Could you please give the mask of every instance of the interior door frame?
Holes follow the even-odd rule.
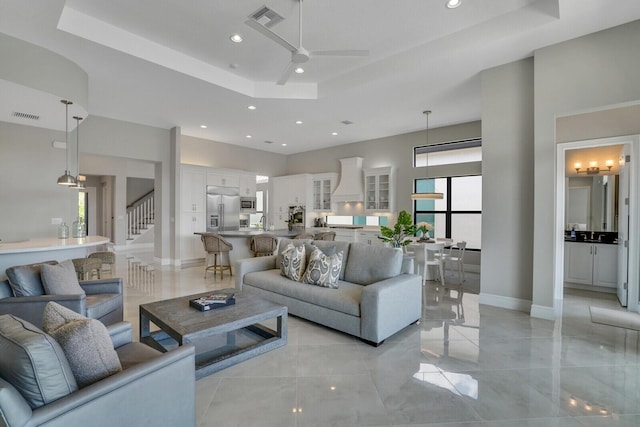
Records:
[[[640,269],[637,264],[632,261],[639,259],[640,226],[639,226],[640,198],[637,197],[639,185],[638,186],[640,151],[640,136],[636,135],[561,143],[558,143],[556,149],[556,196],[555,241],[554,292],[554,312],[561,313],[564,288],[564,238],[565,226],[564,222],[565,216],[565,154],[567,150],[612,145],[618,145],[628,144],[631,152],[629,197],[629,253],[628,277],[629,281],[628,290],[628,303],[627,310],[631,311],[640,312],[639,296],[640,292]]]

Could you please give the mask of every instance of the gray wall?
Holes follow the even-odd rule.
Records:
[[[533,295],[532,315],[551,317],[554,304],[554,267],[557,259],[554,236],[556,169],[556,140],[555,129],[557,117],[640,100],[640,20],[535,51],[534,75],[535,93],[535,130],[534,214]]]
[[[154,189],[154,179],[135,178],[129,177],[127,179],[126,205],[129,206],[139,199],[144,196],[150,192]]]
[[[533,150],[534,146],[533,127],[533,58],[524,60],[487,70],[482,73],[483,194],[481,288],[481,302],[515,309],[528,310],[532,296],[533,210]]]

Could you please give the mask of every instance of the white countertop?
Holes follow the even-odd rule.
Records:
[[[84,238],[69,238],[65,239],[51,238],[39,238],[16,242],[10,242],[4,243],[0,240],[0,255],[7,254],[46,251],[57,250],[90,246],[95,246],[108,243],[110,241],[107,237],[101,236],[88,236]]]

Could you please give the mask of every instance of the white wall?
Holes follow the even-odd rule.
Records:
[[[533,58],[523,60],[483,71],[482,79],[483,196],[481,303],[528,311],[532,297],[533,209],[533,150],[534,146],[533,129]]]
[[[535,96],[534,211],[533,295],[532,316],[552,318],[554,315],[553,307],[560,302],[554,300],[554,272],[557,260],[556,254],[554,225],[556,208],[555,204],[556,172],[556,117],[563,116],[640,100],[640,20],[624,25],[541,49],[535,52],[534,71]]]

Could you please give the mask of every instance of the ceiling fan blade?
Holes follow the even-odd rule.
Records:
[[[278,85],[284,85],[288,80],[290,76],[294,70],[296,66],[296,63],[292,62],[291,61],[285,69],[282,75],[278,81],[275,83]]]
[[[345,56],[362,57],[369,56],[369,50],[323,50],[321,51],[314,51],[310,52],[310,56]]]
[[[274,41],[286,49],[293,53],[298,49],[289,42],[274,32],[265,27],[256,21],[251,19],[245,21],[246,26],[247,25]]]

